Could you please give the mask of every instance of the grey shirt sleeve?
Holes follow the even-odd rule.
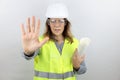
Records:
[[[87,71],[87,69],[85,63],[85,61],[84,61],[80,64],[80,68],[78,70],[74,69],[73,72],[74,70],[75,74],[80,74],[78,75],[83,74]]]
[[[34,52],[32,53],[34,54],[28,55],[27,55],[23,52],[22,51],[22,56],[27,60],[28,60],[32,59],[38,55],[40,49],[38,49]]]

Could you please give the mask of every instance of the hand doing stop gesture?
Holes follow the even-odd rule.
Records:
[[[45,37],[42,41],[39,41],[39,37],[40,23],[40,19],[38,19],[36,23],[35,18],[36,17],[32,16],[32,20],[30,22],[30,18],[27,18],[26,24],[26,28],[25,29],[24,24],[22,24],[20,25],[21,29],[22,36],[21,34],[22,40],[22,44],[24,52],[28,55],[32,54],[34,51],[41,47],[43,46],[41,45],[44,45],[49,39],[49,37]]]

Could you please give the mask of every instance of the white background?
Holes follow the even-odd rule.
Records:
[[[87,71],[85,74],[78,76],[78,80],[120,80],[120,28],[120,0],[68,0],[0,0],[0,80],[32,80],[33,78],[33,60],[28,61],[23,58],[21,54],[22,50],[21,40],[21,36],[20,27],[19,28],[20,23],[25,23],[27,17],[31,17],[32,15],[36,16],[37,20],[39,17],[41,20],[41,28],[40,33],[42,34],[44,31],[44,24],[46,19],[45,16],[46,9],[48,5],[52,3],[61,2],[65,3],[68,7],[70,16],[69,19],[70,20],[72,24],[72,28],[71,29],[76,38],[88,37],[91,38],[92,42],[88,48],[86,52],[86,59]]]

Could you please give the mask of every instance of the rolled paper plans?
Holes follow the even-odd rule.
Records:
[[[83,37],[85,38],[81,38],[79,43],[78,50],[78,51],[80,55],[84,54],[84,53],[86,49],[89,45],[91,41],[88,37]]]

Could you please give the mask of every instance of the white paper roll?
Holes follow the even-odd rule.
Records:
[[[84,53],[86,49],[89,45],[91,41],[88,37],[83,37],[85,38],[81,38],[79,43],[78,50],[78,51],[80,55],[84,54]]]

